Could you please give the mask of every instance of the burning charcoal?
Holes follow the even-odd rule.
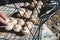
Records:
[[[30,32],[28,28],[27,27],[26,25],[24,28],[23,26],[22,33],[25,34],[30,34]]]
[[[25,23],[23,19],[18,19],[17,21],[18,23],[17,24],[21,25],[22,27]]]
[[[32,13],[32,11],[30,10],[26,10],[28,11],[24,13],[24,18],[30,18],[30,17]]]
[[[7,30],[12,30],[13,26],[13,24],[11,23],[7,23],[7,27],[6,25],[5,28]]]
[[[30,5],[30,3],[26,2],[25,5],[26,7]]]
[[[21,31],[22,27],[21,25],[17,24],[13,27],[13,29],[16,33],[17,32]]]
[[[33,30],[32,29],[34,26],[32,22],[31,21],[27,21],[29,22],[26,22],[26,24],[29,30]]]

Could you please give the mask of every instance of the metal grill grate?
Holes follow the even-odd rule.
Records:
[[[33,28],[32,33],[33,35],[30,34],[30,35],[26,35],[22,37],[21,36],[18,36],[15,33],[7,33],[5,35],[0,35],[0,39],[3,39],[3,40],[33,40],[34,39],[34,40],[39,40],[39,38],[38,37],[40,36],[40,34],[38,35],[39,32],[40,32],[40,27],[43,25],[43,23],[45,23],[45,21],[47,21],[48,19],[51,18],[52,15],[50,14],[50,12],[48,11],[48,14],[45,15],[41,17],[46,17],[46,18],[43,18],[43,21],[41,20],[41,24],[39,26],[35,25],[35,27]],[[8,16],[16,12],[18,12],[18,10],[16,9],[16,6],[17,8],[20,8],[20,6],[24,6],[24,3],[15,3],[15,5],[14,4],[6,5],[5,6],[0,6],[0,10],[2,10],[3,12],[6,13],[7,16]],[[55,12],[56,10],[51,13]],[[47,16],[47,15],[49,15]],[[47,17],[49,17],[47,18]],[[35,33],[37,33],[35,34]],[[23,4],[23,5],[22,4]],[[49,5],[50,6],[50,5]],[[37,26],[37,27],[36,26]],[[39,30],[38,29],[39,29]],[[38,31],[37,30],[38,30]],[[34,36],[33,35],[34,35]]]
[[[6,33],[5,35],[0,35],[0,39],[3,39],[3,40],[32,40],[33,39],[33,36],[32,35],[35,35],[36,30],[37,30],[38,26],[36,26],[33,28],[33,30],[32,30],[32,35],[30,34],[30,35],[26,35],[22,37],[21,36],[18,36],[15,33],[12,34],[12,33]],[[20,8],[20,6],[25,6],[21,4],[24,4],[24,3],[15,3],[15,5],[14,4],[6,5],[5,6],[0,6],[0,10],[3,11],[8,16],[15,13],[15,12],[18,12],[18,10],[15,8],[15,5],[16,5],[17,8]],[[19,5],[21,5],[19,6]]]

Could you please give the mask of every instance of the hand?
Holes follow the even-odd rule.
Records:
[[[1,10],[0,12],[0,23],[6,24],[7,17],[6,16]]]

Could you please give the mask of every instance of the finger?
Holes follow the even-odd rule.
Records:
[[[0,22],[4,24],[7,24],[5,20],[4,19],[0,17]]]
[[[0,12],[0,16],[5,20],[7,20],[7,18],[5,14],[1,11]]]

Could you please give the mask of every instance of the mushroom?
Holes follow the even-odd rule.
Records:
[[[17,24],[13,27],[13,29],[16,33],[17,32],[21,31],[22,27],[21,25]]]
[[[30,7],[35,7],[35,5],[32,1]]]
[[[30,19],[33,20],[37,17],[38,17],[38,13],[36,9],[33,11],[33,13]]]
[[[34,4],[37,4],[37,1],[35,0],[33,0]]]
[[[41,9],[41,7],[43,4],[42,0],[41,2],[40,0],[37,4],[37,8]]]
[[[37,17],[35,18],[30,20],[35,24],[39,24],[40,22],[40,21],[39,17]]]
[[[26,25],[25,28],[24,26],[22,30],[21,30],[23,34],[26,34],[24,35],[29,34],[30,34],[30,32],[28,28],[27,27]]]
[[[20,13],[15,14],[18,15],[16,16],[20,18],[21,16],[21,14]]]
[[[25,5],[26,7],[30,5],[30,3],[26,2]]]
[[[13,26],[13,24],[11,23],[7,23],[7,26],[5,26],[5,30],[12,30]]]
[[[17,24],[17,19],[13,20],[12,19],[10,23],[14,25]]]
[[[23,18],[30,18],[30,17],[32,13],[32,11],[31,10],[27,10],[27,12],[25,12],[23,16],[25,17]]]
[[[26,24],[29,30],[33,30],[32,29],[34,26],[32,22],[31,21],[27,21],[29,22],[26,22]]]
[[[17,25],[18,24],[22,26],[25,24],[24,20],[22,19],[18,19],[17,21]]]
[[[17,24],[17,19],[16,19],[12,17],[9,18],[10,21],[7,23],[10,23],[14,25]]]
[[[21,13],[19,15],[23,16],[24,12],[25,14],[25,9],[24,8],[20,8],[19,12]]]

